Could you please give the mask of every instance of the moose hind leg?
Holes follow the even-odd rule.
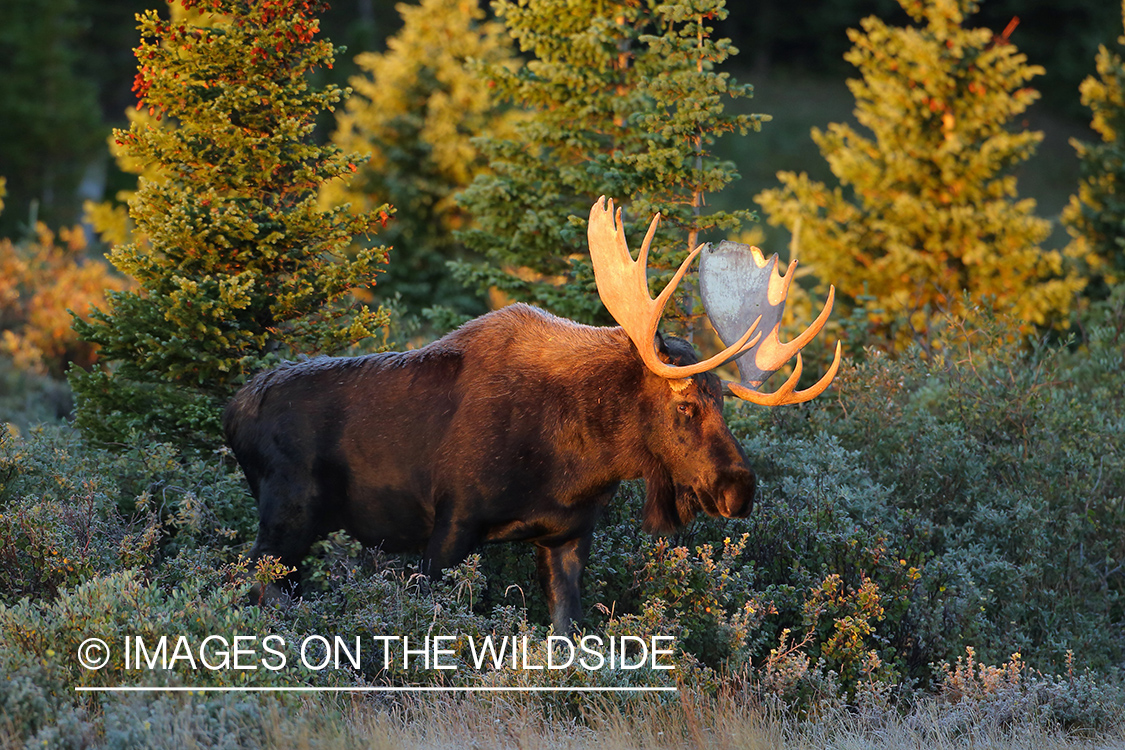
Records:
[[[581,578],[590,552],[591,534],[551,546],[537,545],[537,571],[540,583],[544,591],[555,632],[562,635],[573,633],[582,619],[582,611],[580,595]]]

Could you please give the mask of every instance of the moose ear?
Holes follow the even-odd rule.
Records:
[[[661,332],[657,331],[654,336],[653,343],[657,356],[662,363],[669,364],[673,363],[673,358],[667,347],[666,339]]]
[[[646,488],[646,501],[642,511],[642,529],[650,534],[657,535],[669,534],[681,526],[680,517],[677,507],[677,490],[669,473],[660,466],[645,474]]]

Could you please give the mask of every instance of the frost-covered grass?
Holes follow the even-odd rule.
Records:
[[[733,698],[707,699],[686,691],[675,698],[607,702],[593,698],[562,707],[526,697],[424,696],[390,701],[363,697],[313,698],[284,701],[261,697],[232,696],[206,699],[199,696],[112,699],[104,705],[101,731],[89,733],[73,746],[96,748],[144,748],[176,750],[219,747],[332,749],[339,748],[458,750],[465,748],[536,750],[670,750],[674,748],[713,748],[719,750],[871,750],[985,748],[1000,750],[1066,750],[1125,747],[1125,733],[1120,726],[1084,733],[1053,728],[1026,717],[1002,721],[979,706],[951,705],[928,699],[908,710],[859,711],[836,708],[803,719]],[[0,734],[0,749],[23,747],[22,738]]]

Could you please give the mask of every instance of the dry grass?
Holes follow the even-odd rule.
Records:
[[[670,750],[677,748],[728,750],[949,750],[965,748],[997,750],[1064,750],[1125,748],[1125,726],[1088,736],[1047,728],[1032,720],[1002,724],[949,705],[928,701],[907,714],[879,710],[864,714],[841,709],[798,720],[779,711],[734,700],[715,700],[682,693],[677,698],[546,700],[516,696],[426,696],[392,700],[363,697],[321,698],[285,702],[260,696],[234,696],[208,701],[191,696],[157,699],[131,697],[104,705],[95,729],[77,742],[53,738],[52,747],[145,748],[176,750],[229,747],[325,750],[364,748],[368,750],[579,750]],[[24,747],[23,739],[2,731],[5,723],[0,717],[0,748]]]
[[[1125,748],[1125,732],[1122,728],[1095,736],[1082,736],[1042,727],[1033,722],[1005,726],[951,712],[949,707],[931,702],[905,715],[887,712],[866,716],[840,711],[814,719],[798,720],[767,709],[729,701],[715,701],[682,694],[678,700],[662,701],[650,698],[628,702],[584,701],[580,706],[555,706],[534,700],[470,696],[466,698],[424,697],[382,706],[360,698],[343,707],[338,722],[316,721],[317,703],[270,721],[264,740],[270,747],[315,748],[353,747],[440,750],[483,748],[491,750],[576,750],[583,747],[604,750],[670,750],[674,748],[705,748],[719,750],[870,750],[982,748],[1001,750],[1071,750],[1079,748]]]

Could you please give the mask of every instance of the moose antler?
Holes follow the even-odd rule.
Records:
[[[655,348],[654,341],[659,321],[667,302],[692,261],[706,245],[696,248],[683,263],[669,283],[654,301],[649,294],[647,279],[647,255],[660,218],[659,212],[654,216],[641,247],[638,259],[633,261],[625,238],[620,209],[615,212],[612,199],[607,206],[603,195],[592,208],[588,225],[588,242],[599,294],[608,311],[629,336],[647,367],[659,376],[667,378],[684,378],[716,368],[736,357],[748,347],[758,343],[761,334],[748,344],[758,324],[754,322],[738,340],[719,354],[693,365],[674,366],[662,361]]]
[[[837,343],[834,359],[826,374],[810,389],[794,391],[803,367],[799,351],[817,335],[826,323],[834,302],[834,286],[830,288],[823,310],[809,327],[792,341],[783,344],[779,338],[780,322],[797,261],[792,260],[784,276],[779,274],[777,254],[766,259],[758,248],[725,241],[703,253],[700,266],[701,293],[705,309],[720,338],[725,341],[738,332],[745,321],[755,317],[766,331],[761,339],[736,359],[742,383],[724,382],[724,391],[757,404],[772,405],[799,403],[813,399],[826,389],[837,373],[841,357],[841,345]],[[797,358],[793,373],[775,393],[761,393],[757,389],[795,354]]]
[[[792,261],[784,277],[776,273],[777,255],[765,260],[758,249],[723,241],[715,252],[707,245],[700,245],[689,255],[664,290],[653,300],[648,291],[646,271],[647,255],[661,214],[654,215],[636,261],[632,260],[624,234],[620,211],[602,197],[593,205],[587,230],[598,293],[607,309],[631,338],[647,368],[664,378],[683,378],[719,367],[736,358],[742,383],[724,382],[724,392],[757,404],[774,405],[806,402],[823,392],[833,380],[841,362],[841,347],[838,341],[833,363],[823,377],[811,388],[801,391],[794,390],[803,370],[799,352],[825,325],[834,300],[834,287],[830,291],[823,310],[810,327],[790,343],[781,343],[777,332],[797,260]],[[744,329],[746,321],[754,319],[747,329],[720,353],[694,365],[672,366],[660,360],[653,343],[662,312],[693,259],[705,250],[700,270],[704,307],[724,344]],[[757,388],[796,353],[797,357],[793,373],[775,393],[760,393]],[[764,321],[769,333],[755,332]]]

